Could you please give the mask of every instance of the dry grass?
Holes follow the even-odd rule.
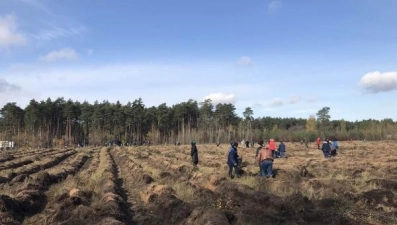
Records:
[[[171,186],[175,191],[178,198],[186,202],[193,203],[191,202],[196,202],[200,200],[195,194],[195,192],[193,188],[185,183],[173,183]]]
[[[235,216],[241,216],[238,212],[244,212],[245,217],[239,217],[241,224],[256,224],[255,220],[244,220],[251,215],[249,211],[261,208],[264,200],[268,197],[275,206],[267,205],[267,209],[274,218],[283,214],[283,219],[294,221],[305,221],[301,212],[309,207],[305,204],[311,204],[312,213],[335,218],[323,223],[336,223],[337,219],[349,218],[359,224],[396,224],[397,219],[389,213],[397,211],[389,197],[390,193],[396,198],[396,191],[377,181],[381,179],[390,182],[397,180],[397,170],[395,166],[397,157],[394,153],[397,143],[393,142],[339,142],[341,148],[337,157],[326,159],[313,143],[308,150],[299,143],[286,143],[288,159],[275,159],[273,169],[277,171],[275,179],[260,178],[257,174],[259,169],[255,160],[255,148],[239,148],[239,153],[246,165],[243,169],[246,173],[242,177],[232,180],[227,176],[228,167],[226,163],[228,144],[218,148],[214,145],[198,145],[199,163],[196,168],[191,164],[190,146],[151,146],[131,147],[113,150],[109,153],[109,149],[105,148],[98,150],[86,148],[76,149],[79,153],[60,164],[67,168],[78,155],[86,154],[92,157],[89,165],[76,175],[70,176],[60,184],[52,185],[47,193],[48,199],[55,199],[74,188],[84,191],[94,192],[93,201],[100,201],[105,185],[112,186],[114,171],[110,168],[113,163],[109,154],[114,154],[119,162],[115,164],[121,168],[118,176],[125,179],[126,190],[133,196],[138,196],[152,184],[168,186],[172,189],[177,199],[187,203],[189,207],[206,207],[233,212]],[[34,165],[43,165],[61,155],[57,154],[27,166],[4,170],[0,172],[5,177],[12,172],[19,173],[27,170]],[[15,195],[10,185],[3,185],[0,189],[0,194]],[[134,204],[142,204],[142,208],[152,208],[160,207],[134,199]],[[62,169],[61,165],[48,169],[48,173],[60,173]],[[148,174],[153,180],[145,184],[142,174]],[[283,208],[294,210],[285,214],[280,213]],[[128,174],[130,170],[140,174]],[[25,160],[29,157],[22,157],[17,160]],[[162,199],[166,202],[173,199]],[[283,201],[278,203],[272,201]]]
[[[86,168],[92,169],[92,172],[82,171],[74,176],[69,176],[66,180],[61,183],[52,186],[47,193],[47,195],[50,199],[54,199],[63,194],[68,192],[74,188],[82,190],[97,192],[99,187],[98,185],[100,180],[102,179],[102,175],[97,170],[98,165],[91,165],[95,164],[95,160],[99,160],[99,158],[95,159],[95,158],[86,163],[91,164]],[[95,152],[89,151],[81,151],[85,153],[92,154]]]
[[[160,181],[162,178],[160,176],[161,171],[158,169],[154,168],[148,164],[146,163],[142,163],[144,164],[141,164],[143,171],[147,173],[153,178],[156,180]]]

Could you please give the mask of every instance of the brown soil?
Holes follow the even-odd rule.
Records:
[[[298,143],[287,143],[287,159],[274,159],[274,178],[263,178],[258,175],[259,168],[254,158],[255,148],[239,148],[239,154],[243,159],[242,177],[232,179],[227,176],[226,156],[228,149],[209,145],[198,145],[200,163],[195,167],[191,164],[190,146],[163,146],[66,150],[30,151],[24,155],[23,150],[1,157],[2,169],[0,179],[0,224],[163,224],[191,225],[228,224],[232,225],[287,224],[295,225],[306,224],[397,224],[397,169],[395,165],[397,158],[393,153],[396,149],[397,143],[355,142],[341,142],[338,156],[330,159],[324,159],[322,152],[314,148],[306,149]],[[21,163],[34,158],[41,158],[25,164]],[[385,150],[380,154],[375,151],[380,148]]]

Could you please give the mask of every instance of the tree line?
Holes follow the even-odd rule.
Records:
[[[273,138],[286,141],[299,141],[305,138],[313,142],[317,137],[326,138],[335,138],[339,140],[359,139],[378,140],[394,137],[397,132],[397,123],[391,119],[377,120],[348,121],[342,120],[331,120],[329,106],[320,109],[317,115],[303,118],[253,117],[254,113],[250,107],[246,107],[242,117],[237,115],[235,105],[223,103],[214,105],[210,99],[200,102],[190,100],[170,106],[164,103],[157,106],[146,107],[141,98],[135,100],[124,105],[119,102],[113,103],[108,101],[89,103],[58,98],[53,101],[49,98],[45,101],[37,101],[32,99],[27,106],[23,109],[14,102],[7,103],[0,109],[0,140],[14,141],[20,146],[46,147],[68,145],[102,145],[110,140],[116,139],[133,144],[140,144],[147,140],[154,144],[172,144],[178,141],[184,145],[195,139],[199,143],[226,143],[232,140],[247,140],[254,142],[265,139]]]

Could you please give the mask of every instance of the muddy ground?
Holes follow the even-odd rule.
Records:
[[[241,177],[232,179],[227,175],[226,159],[229,145],[198,145],[199,163],[195,168],[191,162],[190,146],[166,146],[116,147],[38,150],[20,150],[16,152],[9,151],[0,153],[0,224],[145,224],[216,225],[231,224],[235,225],[290,224],[397,224],[397,154],[397,142],[340,142],[339,155],[327,160],[313,143],[307,149],[299,143],[287,143],[287,158],[274,160],[274,178],[263,178],[258,175],[259,167],[254,161],[255,148],[239,147],[239,154],[243,160]]]

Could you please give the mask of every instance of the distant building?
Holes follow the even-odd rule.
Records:
[[[9,149],[9,148],[13,149],[15,145],[15,142],[13,141],[0,141],[0,149]]]

